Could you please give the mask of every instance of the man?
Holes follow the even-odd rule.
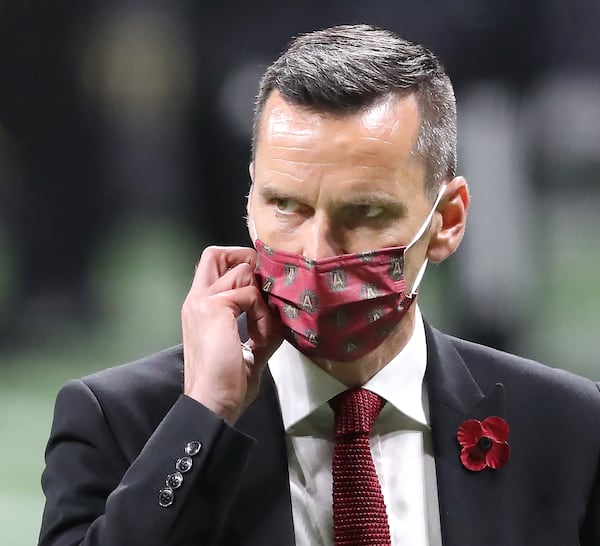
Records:
[[[248,209],[249,231],[256,248],[209,248],[204,251],[182,311],[183,346],[70,383],[59,393],[42,482],[47,498],[40,544],[249,545],[393,544],[461,546],[465,545],[600,545],[600,497],[598,467],[600,452],[600,392],[591,381],[442,334],[423,321],[414,299],[426,263],[444,261],[458,246],[464,231],[469,197],[465,180],[455,174],[456,127],[455,102],[450,82],[432,53],[389,32],[366,26],[341,26],[297,38],[263,76],[257,101]],[[348,432],[347,425],[366,420],[369,426]]]

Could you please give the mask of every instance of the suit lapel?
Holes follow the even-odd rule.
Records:
[[[443,542],[444,546],[463,546],[467,544],[484,544],[488,546],[504,544],[502,532],[505,504],[503,469],[495,470],[486,469],[480,472],[472,472],[463,467],[459,459],[460,447],[456,439],[457,430],[461,423],[468,419],[482,419],[495,415],[505,418],[505,401],[503,384],[496,383],[490,377],[490,385],[480,388],[448,337],[426,325],[428,364],[426,375],[438,488],[438,495]]]
[[[267,368],[262,380],[260,394],[255,402],[244,414],[235,427],[256,439],[257,443],[254,449],[235,505],[232,511],[232,521],[239,544],[244,546],[293,545],[295,542],[291,506],[287,457],[284,432],[280,408],[273,380]]]

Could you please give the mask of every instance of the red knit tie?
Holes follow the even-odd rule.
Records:
[[[369,435],[373,424],[385,403],[383,399],[374,393],[363,389],[346,390],[332,399],[330,403],[335,415],[334,436],[335,441],[332,463],[333,485],[333,521],[335,546],[391,546],[391,540],[384,499],[370,450]]]

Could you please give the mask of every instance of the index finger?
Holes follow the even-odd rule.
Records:
[[[253,248],[245,247],[236,247],[210,246],[204,250],[198,263],[192,284],[191,290],[205,290],[214,283],[230,269],[241,263],[247,263],[254,269],[257,262],[257,253]]]

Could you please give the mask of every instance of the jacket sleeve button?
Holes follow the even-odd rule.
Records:
[[[189,471],[192,467],[192,460],[190,457],[186,456],[185,457],[179,458],[176,462],[175,466],[176,470],[182,473],[185,473]]]
[[[170,487],[166,487],[159,491],[158,500],[160,506],[166,508],[173,504],[175,496],[173,491]]]
[[[178,488],[182,485],[183,481],[183,475],[177,471],[168,475],[166,481],[166,486],[174,490]]]
[[[185,454],[189,456],[195,456],[200,450],[202,446],[202,444],[198,441],[193,441],[186,444],[185,449]]]

